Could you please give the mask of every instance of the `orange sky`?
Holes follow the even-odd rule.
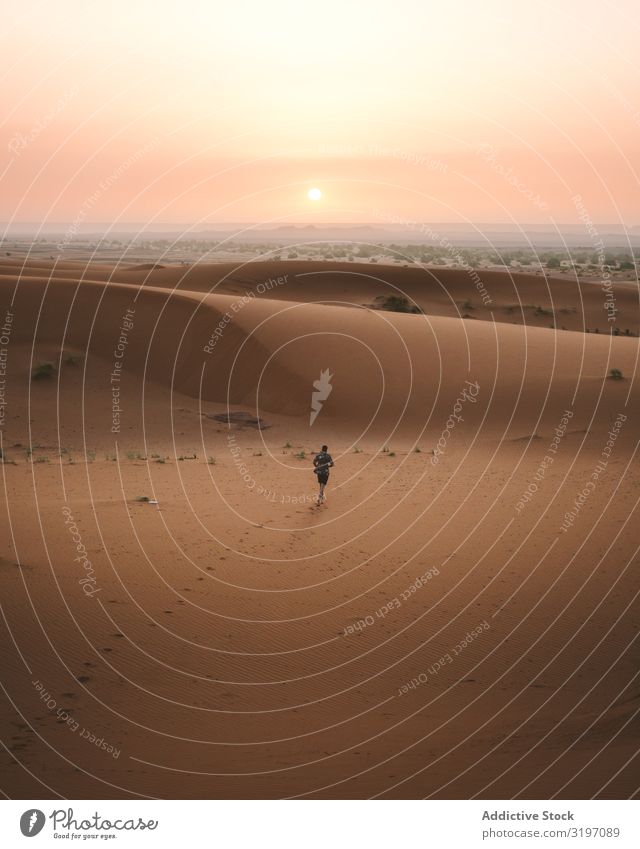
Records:
[[[640,128],[639,20],[634,2],[558,0],[554,3],[462,2],[326,0],[312,7],[287,0],[234,0],[233,5],[204,2],[24,2],[12,8],[0,35],[2,62],[2,123],[0,131],[1,220],[20,222],[180,222],[190,224],[224,222],[409,220],[579,224],[572,197],[579,193],[593,220],[620,225],[640,224],[637,175]],[[322,189],[322,199],[313,203],[306,197],[311,185]]]

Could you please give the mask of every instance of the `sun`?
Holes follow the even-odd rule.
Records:
[[[309,199],[313,201],[317,201],[321,199],[322,193],[320,189],[315,186],[308,191],[307,195]]]

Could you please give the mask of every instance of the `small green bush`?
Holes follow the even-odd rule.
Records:
[[[388,295],[381,300],[381,309],[388,311],[403,313],[422,313],[422,309],[416,305],[412,305],[406,297],[399,295]]]
[[[44,362],[37,365],[32,372],[32,380],[41,380],[50,378],[54,375],[56,370],[54,364],[51,362]]]

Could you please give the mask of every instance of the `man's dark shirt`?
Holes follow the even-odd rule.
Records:
[[[314,457],[315,474],[329,474],[329,466],[333,466],[333,461],[331,455],[327,452],[321,452]]]

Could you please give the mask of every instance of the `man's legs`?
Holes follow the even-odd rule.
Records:
[[[318,504],[322,503],[324,500],[324,491],[326,484],[326,480],[323,480],[319,479],[319,487]]]

